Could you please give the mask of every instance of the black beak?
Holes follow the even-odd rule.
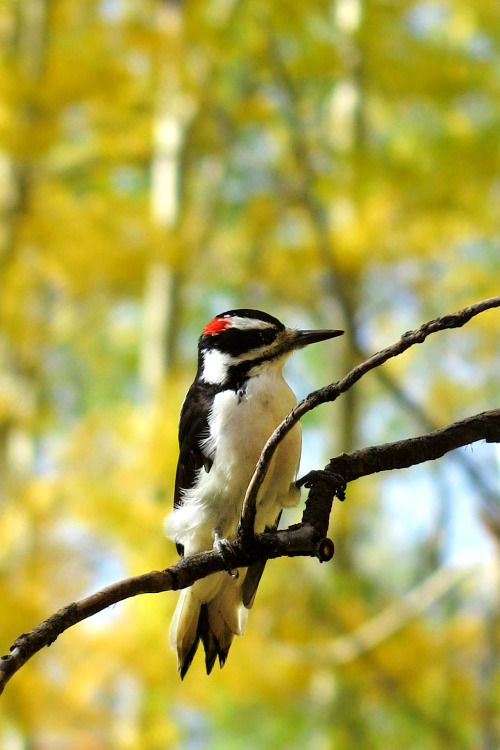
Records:
[[[310,344],[315,343],[339,336],[343,334],[344,330],[300,330],[298,331],[294,331],[294,337],[292,341],[292,347],[290,348],[297,349],[302,348]]]

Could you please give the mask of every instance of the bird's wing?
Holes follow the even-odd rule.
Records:
[[[203,466],[208,473],[213,462],[202,447],[203,441],[209,434],[209,428],[208,419],[212,400],[209,395],[203,392],[195,381],[189,390],[182,406],[179,427],[179,457],[176,475],[174,497],[174,508],[182,507],[183,501],[182,491],[193,488],[197,473]]]
[[[181,507],[183,503],[183,491],[190,489],[194,486],[198,471],[203,467],[208,473],[212,465],[212,459],[203,452],[201,441],[208,436],[209,430],[208,421],[212,399],[209,394],[200,389],[196,380],[189,390],[182,406],[179,427],[179,457],[176,474],[174,494],[174,509]],[[182,545],[177,545],[179,554],[183,554]]]

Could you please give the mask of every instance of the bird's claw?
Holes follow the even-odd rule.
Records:
[[[220,554],[226,566],[226,572],[233,580],[237,580],[239,577],[239,569],[232,569],[231,562],[232,548],[229,540],[221,537],[220,533],[216,530],[214,534],[214,542],[213,546],[214,550]]]
[[[336,497],[342,502],[345,498],[346,483],[344,477],[327,469],[322,470],[313,470],[297,481],[297,486],[300,487],[304,486],[310,489],[316,484],[325,484],[329,486]]]

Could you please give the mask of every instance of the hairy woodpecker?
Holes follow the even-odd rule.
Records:
[[[166,535],[175,540],[179,554],[189,556],[215,547],[220,549],[225,539],[234,539],[246,490],[264,445],[274,430],[296,404],[296,397],[282,375],[283,364],[292,352],[309,344],[325,340],[342,334],[340,330],[294,330],[286,327],[276,318],[264,312],[250,309],[238,309],[220,313],[205,326],[198,344],[198,371],[182,405],[179,428],[180,453],[175,482],[174,509],[165,522]],[[210,673],[217,657],[222,668],[234,636],[244,634],[247,610],[252,606],[265,563],[258,563],[229,575],[223,572],[210,575],[181,592],[170,630],[170,647],[176,651],[181,679],[186,674],[201,639],[206,653],[206,670]],[[298,504],[299,492],[295,482],[301,453],[301,426],[296,425],[279,445],[258,496],[255,531],[277,526],[282,508]]]

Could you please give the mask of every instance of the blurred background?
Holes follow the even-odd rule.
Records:
[[[162,520],[172,507],[179,406],[196,369],[196,342],[202,326],[215,314],[234,307],[262,308],[292,326],[346,328],[346,337],[299,353],[287,365],[287,376],[299,397],[345,374],[356,362],[429,319],[500,292],[500,11],[497,0],[315,0],[304,3],[253,0],[0,0],[0,651],[60,607],[122,577],[163,568],[177,559],[172,544],[163,537]],[[269,748],[307,750],[470,748],[500,748],[499,455],[494,445],[477,444],[432,464],[352,483],[345,505],[334,504],[331,532],[337,551],[328,566],[309,559],[278,560],[268,564],[244,639],[235,639],[226,667],[206,678],[200,654],[182,684],[167,636],[176,594],[137,597],[75,627],[26,665],[6,688],[0,720],[0,745],[7,750],[178,750]],[[417,435],[499,404],[499,312],[487,312],[460,330],[440,333],[365,378],[336,404],[322,407],[305,418],[302,472],[323,466],[331,455],[365,445]],[[297,522],[301,509],[287,513],[286,522]]]

